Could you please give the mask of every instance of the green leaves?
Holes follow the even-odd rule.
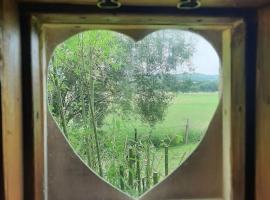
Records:
[[[150,157],[150,153],[154,152],[155,146],[159,146],[160,141],[149,137],[149,132],[153,131],[156,125],[165,118],[167,109],[175,95],[176,90],[171,89],[176,77],[171,75],[175,73],[177,68],[184,68],[194,52],[193,46],[183,35],[182,31],[165,30],[154,32],[142,40],[136,43],[128,37],[117,32],[102,30],[92,30],[75,35],[57,47],[50,62],[48,72],[48,96],[49,108],[56,120],[63,130],[67,128],[65,132],[76,151],[90,167],[116,186],[119,180],[115,181],[115,174],[119,172],[119,166],[125,165],[128,148],[133,146],[141,157],[142,166],[147,165],[148,169],[155,158]],[[131,141],[127,136],[130,129],[134,130],[139,121],[145,128],[139,141]],[[163,141],[164,145],[173,142],[172,136]],[[183,138],[175,137],[176,143]],[[148,170],[148,180],[152,173]],[[110,116],[117,116],[116,118]]]

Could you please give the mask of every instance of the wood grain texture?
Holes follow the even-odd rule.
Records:
[[[270,6],[259,11],[259,25],[258,36],[257,73],[257,86],[256,105],[257,109],[256,122],[256,182],[256,200],[266,200],[270,199],[270,192],[269,188],[270,184],[270,158],[269,154],[270,150],[270,66],[270,36],[270,20],[269,22],[270,14]]]
[[[246,105],[245,86],[245,47],[245,25],[246,24],[242,23],[233,29],[232,28],[231,53],[231,153],[231,173],[232,177],[231,181],[232,189],[232,200],[244,200],[245,198],[245,159],[245,135],[246,131],[245,126],[246,121],[245,114]]]
[[[68,26],[71,28],[77,27],[78,28],[82,27],[90,29],[91,28],[99,28],[103,27],[108,29],[112,28],[117,29],[124,29],[140,29],[140,30],[148,28],[149,29],[158,27],[162,28],[167,27],[175,28],[194,29],[199,30],[197,29],[220,30],[225,29],[232,25],[237,19],[234,17],[211,17],[207,16],[177,15],[168,13],[166,14],[135,14],[131,14],[121,13],[117,14],[91,13],[72,14],[64,13],[43,13],[36,15],[41,23],[50,27],[53,28]]]
[[[46,128],[45,127],[46,110],[46,101],[43,99],[46,99],[45,81],[43,65],[42,60],[43,55],[42,53],[43,49],[42,47],[43,43],[38,24],[32,19],[31,36],[31,57],[32,79],[33,101],[33,114],[34,142],[34,147],[33,151],[34,157],[34,185],[35,189],[34,200],[43,200],[44,192],[43,194],[44,186],[44,150],[45,140],[44,142]]]
[[[252,7],[261,6],[266,4],[270,2],[269,0],[202,0],[202,6],[205,7]],[[178,2],[178,0],[159,0],[161,1],[153,0],[118,0],[124,5],[129,5],[158,6],[176,6]],[[96,3],[98,1],[94,0],[20,0],[18,1],[25,2],[32,2],[61,3],[82,4],[87,4],[92,5]]]
[[[82,160],[75,154],[72,148],[69,143],[64,136],[54,120],[50,114],[48,116],[48,200],[110,200],[133,200],[131,198],[114,188],[100,178],[84,164]]]
[[[231,126],[232,122],[231,117],[231,111],[232,103],[231,99],[232,95],[231,88],[232,90],[232,82],[231,75],[232,71],[231,64],[232,59],[231,50],[231,30],[229,29],[225,31],[224,30],[222,40],[223,38],[222,53],[223,53],[222,60],[222,66],[223,74],[222,72],[223,80],[222,97],[223,101],[222,112],[222,118],[223,124],[222,129],[223,135],[222,133],[223,141],[222,145],[223,165],[223,196],[224,200],[229,200],[232,192],[231,181],[232,176],[231,167],[231,154],[230,156],[231,148],[231,134],[232,130]]]
[[[3,39],[2,41],[3,35],[3,3],[1,0],[0,5],[0,199],[4,199],[4,188],[3,163],[3,149],[2,136],[3,138],[2,131],[2,97],[1,93],[2,87],[2,77],[3,71],[2,73],[3,67]]]
[[[3,153],[5,200],[23,200],[23,185],[22,162],[22,116],[21,108],[22,104],[21,97],[21,83],[20,48],[20,39],[17,7],[15,1],[11,0],[3,0],[3,14],[2,12],[3,19],[3,63],[1,71],[2,91],[2,111],[3,117],[2,122],[2,126]]]
[[[71,25],[63,25],[59,26],[47,26],[43,28],[46,45],[46,61],[48,62],[55,48],[60,44],[69,38],[81,32],[86,31],[95,30],[96,26],[87,27],[83,26]],[[140,29],[125,29],[123,25],[119,27],[112,26],[108,27],[99,25],[98,27],[102,27],[102,29],[107,30],[111,30],[122,33],[130,37],[136,41],[143,39],[144,37],[153,32],[162,29],[155,26],[149,29],[149,27],[145,26]],[[222,43],[220,35],[222,31],[203,29],[205,30],[196,30],[191,28],[189,29],[183,29],[176,27],[173,29],[184,30],[189,31],[200,35],[211,43],[217,52],[218,56],[222,56]],[[163,27],[167,28],[169,29],[167,25]],[[96,28],[99,29],[101,28]]]
[[[223,160],[222,151],[222,104],[220,104],[209,126],[204,138],[198,147],[182,165],[164,180],[155,187],[139,199],[142,200],[153,200],[176,199],[206,199],[217,198],[217,199],[222,197],[222,167],[222,158]]]
[[[220,104],[210,125],[205,137],[197,149],[193,153],[184,163],[184,164],[170,175],[163,181],[143,196],[140,200],[153,200],[176,199],[182,198],[183,199],[203,198],[207,199],[210,197],[222,197],[222,132],[217,130],[222,130],[221,106]],[[49,114],[48,121],[48,194],[49,200],[72,200],[76,199],[85,200],[115,199],[124,200],[129,200],[130,198],[118,191],[102,180],[87,167],[73,151],[54,121]]]
[[[203,198],[208,199],[210,197],[217,199],[222,196],[222,131],[222,105],[220,104],[211,123],[204,139],[198,148],[186,161],[185,163],[157,186],[141,198],[143,200],[157,200],[187,198]],[[128,199],[120,193],[103,182],[87,168],[71,149],[68,143],[50,115],[48,118],[48,195],[49,199],[54,199],[58,200],[67,199],[83,199],[87,200],[107,198],[103,192],[98,192],[86,188],[95,188],[99,187],[101,191],[107,190],[110,195],[111,199]],[[50,56],[57,44],[62,42],[72,35],[85,30],[84,27],[68,29],[70,28],[62,26],[56,29],[52,28],[46,29],[46,48],[47,62]],[[195,31],[210,41],[216,49],[219,55],[222,55],[222,46],[221,31],[200,30]],[[129,33],[124,30],[119,29],[124,33]],[[144,31],[143,35],[150,31]],[[88,195],[90,191],[94,195]],[[73,182],[79,183],[75,186]],[[57,185],[61,188],[56,189]],[[65,192],[69,190],[71,192]]]

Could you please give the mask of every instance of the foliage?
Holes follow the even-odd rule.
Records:
[[[152,185],[152,173],[157,170],[160,176],[164,177],[163,172],[159,171],[161,158],[155,157],[164,146],[176,146],[183,145],[184,130],[179,123],[185,120],[173,117],[177,124],[174,128],[166,127],[166,131],[160,128],[163,124],[167,124],[168,113],[178,99],[180,88],[186,84],[177,79],[176,68],[183,68],[183,72],[192,72],[193,70],[189,63],[194,51],[194,45],[184,37],[182,32],[169,30],[154,32],[141,41],[136,43],[129,38],[119,33],[108,31],[95,30],[77,34],[58,46],[55,50],[49,65],[48,76],[48,99],[49,109],[76,151],[90,168],[96,171],[113,185],[120,188],[121,181],[115,177],[120,177],[120,168],[124,168],[124,191],[135,196],[142,194],[147,187],[143,189],[143,178],[147,177]],[[190,134],[190,141],[197,144],[201,137],[201,133],[196,130]],[[135,164],[139,166],[140,177],[135,169]],[[190,82],[187,87],[194,86],[194,82]],[[205,84],[202,88],[207,88],[213,86]],[[134,152],[134,156],[130,158],[130,151]],[[137,139],[135,133],[134,129],[138,129]],[[139,177],[140,181],[136,182],[135,178]],[[142,191],[139,190],[141,183]],[[134,180],[130,183],[132,176]],[[154,133],[149,137],[150,132]]]

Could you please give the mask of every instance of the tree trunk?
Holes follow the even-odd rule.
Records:
[[[85,102],[85,98],[84,87],[86,78],[85,77],[85,70],[84,51],[84,47],[83,34],[82,32],[79,36],[80,44],[80,55],[81,59],[80,76],[80,97],[82,105],[82,114],[84,126],[84,131],[89,131],[89,135],[86,138],[87,148],[86,152],[87,156],[87,162],[89,167],[92,167],[93,159],[92,160],[93,152],[91,147],[92,143],[91,139],[90,126],[88,130],[87,122],[86,107]]]
[[[57,74],[55,64],[55,60],[53,56],[52,58],[52,63],[53,67],[52,65],[53,71],[53,82],[57,92],[57,103],[60,114],[61,125],[65,136],[68,138],[68,136],[66,124],[66,120],[64,114],[64,108],[62,96],[61,89],[59,85],[58,78],[57,79]]]

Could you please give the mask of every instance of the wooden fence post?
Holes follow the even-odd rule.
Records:
[[[169,175],[168,174],[168,146],[165,146],[165,176]]]
[[[120,187],[123,192],[125,190],[124,181],[124,167],[122,166],[120,166],[119,170],[120,174],[119,181],[120,179],[119,183],[120,181]]]
[[[142,180],[143,193],[144,192],[146,191],[146,184],[145,181],[146,183],[145,179],[147,178],[143,177]]]
[[[149,189],[150,187],[150,181],[151,183],[150,176],[150,145],[149,143],[147,144],[146,155],[147,153],[146,158],[146,188]]]
[[[135,143],[136,147],[135,145],[136,149],[136,172],[137,186],[139,194],[141,194],[142,190],[141,192],[141,178],[140,163],[140,159],[139,148],[138,135],[136,127],[135,130]]]
[[[185,144],[188,144],[189,136],[189,119],[187,119],[185,130]]]
[[[133,171],[134,155],[133,150],[131,147],[129,150],[129,157],[128,162],[129,170],[128,183],[131,189],[132,187],[133,189]]]
[[[159,173],[155,172],[153,174],[153,181],[154,185],[158,183],[158,174]]]

